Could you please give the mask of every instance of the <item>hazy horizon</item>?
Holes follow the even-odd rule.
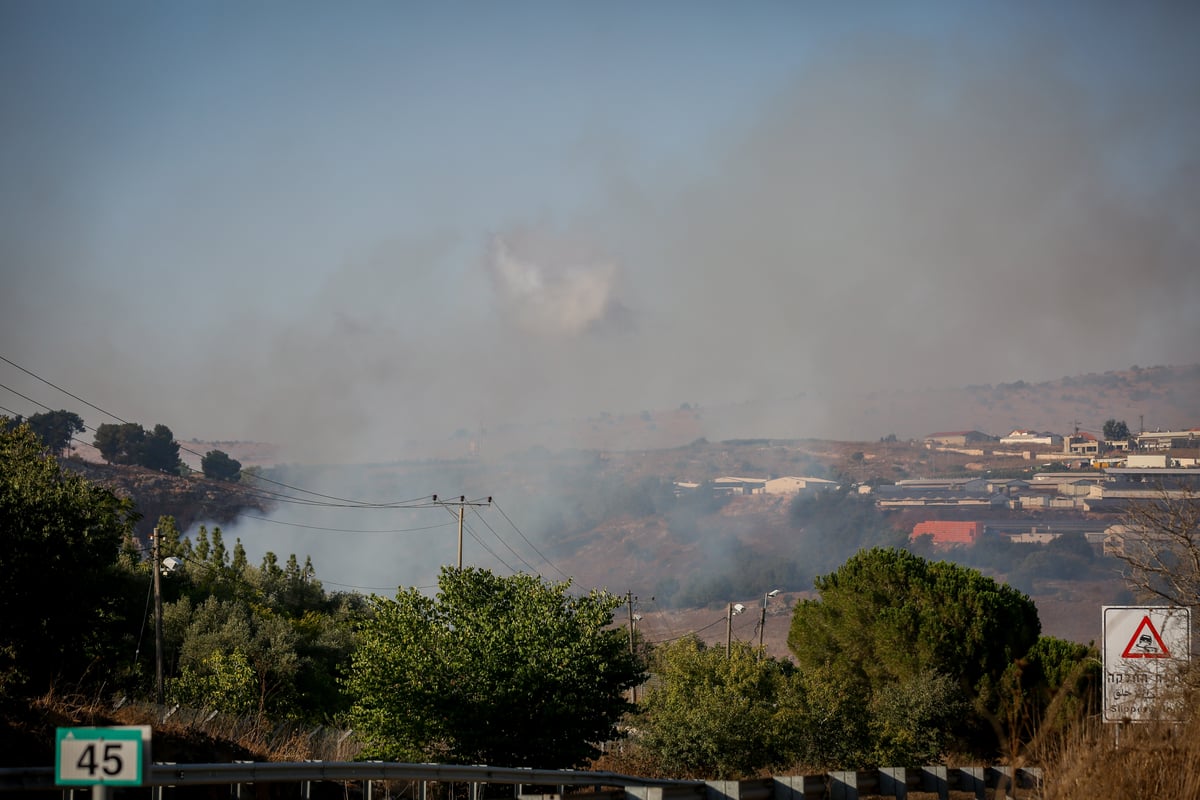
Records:
[[[761,408],[739,436],[786,425],[795,436],[835,436],[858,423],[845,397],[1021,380],[1033,382],[1136,365],[1200,364],[1200,89],[1199,6],[1181,3],[933,3],[820,7],[799,3],[518,3],[200,4],[18,0],[0,5],[0,265],[0,354],[126,420],[167,424],[181,438],[305,441],[312,456],[348,464],[405,458],[404,443],[466,431],[691,406]],[[113,421],[0,363],[0,406],[28,416],[45,405],[79,411],[91,425]]]

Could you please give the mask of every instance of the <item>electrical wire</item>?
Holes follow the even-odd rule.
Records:
[[[723,615],[710,624],[703,627],[686,632],[677,636],[659,640],[646,640],[650,644],[658,644],[675,641],[693,635],[698,634],[726,621],[726,616]]]
[[[251,478],[326,500],[331,500],[349,507],[388,508],[410,508],[429,507],[424,503],[426,496],[409,500],[380,503],[349,499],[313,491],[272,479],[265,476],[247,473]],[[96,410],[124,424],[134,424],[113,413],[92,403],[1,355],[0,360],[14,367],[39,381]],[[1,387],[51,412],[51,407],[33,399],[1,383]],[[175,440],[175,444],[183,451],[203,459],[204,455]],[[85,424],[86,429],[97,433],[97,429]],[[293,498],[291,502],[300,502],[301,498]]]
[[[371,591],[395,591],[405,588],[400,586],[362,586],[323,580],[321,585],[330,585],[344,588],[359,589]],[[425,591],[440,588],[436,585],[430,586],[422,586],[408,587],[417,589],[419,591]]]
[[[277,520],[243,513],[239,515],[240,518],[257,520],[274,524],[306,529],[333,532],[352,533],[384,534],[397,533],[412,533],[449,527],[454,523],[443,523],[415,528],[401,529],[357,529],[326,527]]]
[[[125,424],[129,424],[127,421],[108,411],[93,404],[21,366],[0,354],[0,360],[5,362],[39,381],[46,384],[94,409]]]
[[[517,559],[529,569],[531,573],[537,573],[537,569],[525,559],[502,538],[483,517],[480,513],[478,509],[473,507],[472,509],[476,515],[483,524]]]
[[[439,505],[434,494],[406,500],[386,502],[374,502],[347,498],[315,491],[253,473],[244,473],[250,479],[271,484],[309,497],[301,497],[260,487],[242,486],[250,495],[273,502],[331,508],[411,509],[429,508]],[[0,354],[0,360],[43,383],[97,411],[124,424],[133,424],[118,415],[87,400]],[[259,520],[296,527],[337,532],[386,533],[414,532],[422,529],[374,531],[324,527],[282,522],[261,517],[251,517]],[[513,573],[519,572],[489,546],[467,525],[463,528],[484,550]],[[505,541],[491,525],[476,512],[482,522],[513,555],[532,571],[537,570]],[[501,509],[501,514],[535,552],[563,577],[568,577],[542,554]],[[0,387],[50,412],[52,408],[1,383]],[[204,455],[175,440],[176,446],[182,451],[203,459]],[[84,428],[96,433],[97,429],[85,424]],[[71,436],[72,441],[88,444]],[[435,525],[425,529],[440,527]]]
[[[463,530],[478,544],[511,572],[515,574],[519,571],[506,562],[503,558],[484,543],[463,520]],[[447,506],[442,507],[458,522],[458,517]]]
[[[525,535],[515,523],[509,517],[500,506],[498,502],[493,501],[493,505],[496,509],[508,523],[539,557],[564,579],[569,581],[571,578],[546,557]]]

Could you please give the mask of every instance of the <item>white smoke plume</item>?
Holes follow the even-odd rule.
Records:
[[[624,309],[617,296],[617,287],[620,270],[614,261],[588,253],[583,248],[545,233],[525,228],[493,235],[488,249],[486,267],[492,283],[499,308],[508,321],[527,333],[542,336],[578,336],[595,331],[623,313]]]

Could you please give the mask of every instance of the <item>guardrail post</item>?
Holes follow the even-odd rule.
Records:
[[[995,784],[994,798],[1013,798],[1014,783],[1013,779],[1014,775],[1013,767],[1009,766],[1001,766],[999,767],[988,767],[987,771],[990,777],[994,778]]]
[[[734,780],[717,780],[715,781],[706,781],[706,786],[705,790],[706,800],[740,800],[740,789],[739,782]]]
[[[1016,776],[1016,784],[1022,788],[1028,788],[1041,790],[1043,783],[1043,771],[1041,767],[1018,768]]]
[[[892,796],[900,800],[907,800],[907,768],[901,767],[882,767],[878,769],[879,777],[878,794],[888,796]]]
[[[974,793],[976,800],[986,800],[986,768],[982,767],[963,767],[958,770],[960,777],[960,790]]]
[[[940,800],[948,800],[949,794],[948,768],[943,765],[925,766],[921,771],[920,790],[927,792],[936,792]]]
[[[858,771],[833,771],[828,773],[830,781],[830,800],[859,800],[858,781]]]

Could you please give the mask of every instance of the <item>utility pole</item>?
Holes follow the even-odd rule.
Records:
[[[627,605],[629,625],[629,648],[631,656],[635,654],[634,623],[633,603],[637,599],[632,596],[631,592],[627,592]]]
[[[764,594],[761,611],[761,615],[759,629],[759,658],[761,659],[765,652],[764,648],[765,628],[766,615],[768,599],[779,594],[780,589],[774,589]]]
[[[492,497],[488,496],[485,501],[466,501],[464,495],[455,501],[441,501],[435,493],[432,499],[434,503],[445,507],[458,506],[458,534],[457,567],[460,571],[463,566],[463,540],[465,508],[490,506],[492,502]]]
[[[745,609],[744,605],[737,603],[737,604],[730,602],[728,606],[727,617],[727,659],[731,657],[732,631],[732,616],[742,613]]]
[[[154,527],[152,534],[153,583],[155,626],[156,689],[156,702],[160,705],[165,702],[164,689],[163,660],[163,618],[161,583],[161,559],[160,540],[158,528]]]
[[[636,657],[635,640],[635,622],[640,619],[640,615],[635,615],[633,609],[637,598],[627,591],[627,602],[629,633],[629,650],[631,657]],[[637,686],[635,685],[630,688],[630,696],[631,702],[636,704],[637,700]]]

